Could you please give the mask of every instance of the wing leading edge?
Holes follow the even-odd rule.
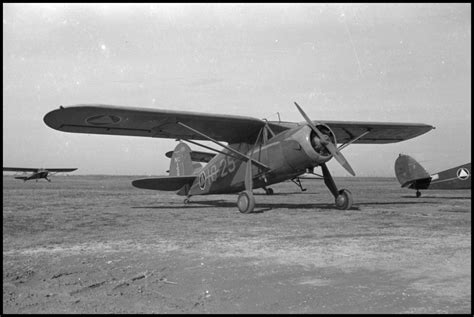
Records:
[[[183,123],[219,141],[233,143],[254,141],[259,131],[266,123],[262,120],[250,117],[229,115],[222,115],[193,112],[138,108],[124,107],[105,105],[79,105],[67,107],[61,107],[46,114],[43,121],[50,127],[54,129],[67,132],[101,134],[181,139],[206,140],[201,136],[181,126],[177,122]]]
[[[265,121],[251,117],[230,115],[208,114],[204,113],[114,106],[96,104],[98,105],[79,105],[59,108],[48,113],[44,116],[44,122],[51,128],[66,132],[150,137],[199,140],[208,140],[177,123],[180,122],[216,140],[231,143],[254,142],[260,129],[265,126]],[[430,125],[419,123],[399,123],[340,121],[330,121],[318,120],[331,128],[335,134],[338,143],[345,143],[358,138],[354,143],[365,144],[373,144],[394,143],[413,138],[423,134],[435,128]],[[268,121],[269,128],[277,134],[283,131],[306,123]]]
[[[327,125],[334,133],[336,137],[337,143],[345,143],[350,141],[367,132],[369,132],[352,143],[357,144],[377,144],[394,143],[410,139],[426,133],[435,128],[433,126],[421,123],[376,122],[340,121],[325,121],[321,120],[317,122],[315,120],[313,124],[322,123]],[[282,131],[305,123],[281,122],[273,122],[273,121],[268,123],[272,130],[277,133]]]

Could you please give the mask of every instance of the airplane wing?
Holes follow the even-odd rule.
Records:
[[[180,122],[199,131],[216,140],[231,143],[246,141],[255,141],[259,131],[266,123],[262,120],[250,117],[230,115],[220,115],[192,112],[126,107],[103,105],[79,105],[67,107],[61,107],[46,114],[43,121],[50,127],[57,130],[68,132],[151,137],[162,138],[208,140],[176,123]]]
[[[47,168],[43,169],[46,170],[50,172],[71,172],[77,170],[77,168]]]
[[[43,121],[50,127],[54,129],[67,132],[118,135],[181,139],[208,140],[176,123],[180,122],[216,140],[231,143],[246,142],[254,142],[260,129],[265,125],[265,121],[251,117],[230,115],[222,115],[180,111],[100,105],[75,105],[77,106],[61,107],[46,114]],[[429,125],[418,123],[394,123],[335,121],[318,121],[329,126],[335,134],[338,143],[348,142],[368,131],[365,135],[354,142],[363,144],[386,143],[392,143],[410,139],[425,133],[435,128]],[[284,122],[269,121],[268,124],[273,132],[278,133],[304,123]]]
[[[36,172],[40,169],[36,168],[31,168],[13,167],[3,167],[3,171],[11,171],[28,172]]]
[[[394,122],[386,123],[379,122],[335,121],[314,121],[313,124],[324,123],[335,133],[337,143],[345,143],[350,141],[368,131],[369,132],[353,143],[366,144],[374,144],[395,143],[416,137],[425,133],[435,128],[433,126],[421,123],[398,123]],[[306,123],[278,122],[272,122],[268,122],[270,127],[275,133]]]
[[[37,172],[41,170],[44,170],[50,172],[71,172],[77,170],[77,168],[31,168],[13,167],[3,167],[3,171],[11,171],[30,172]]]

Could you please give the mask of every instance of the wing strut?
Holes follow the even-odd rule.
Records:
[[[357,137],[345,143],[339,147],[338,148],[339,152],[340,151],[344,148],[356,141],[370,132],[370,130],[368,130]]]
[[[255,160],[248,156],[223,144],[204,134],[188,126],[183,123],[178,121],[177,124],[178,124],[197,134],[222,147],[237,155],[241,161],[248,161],[265,170],[270,170],[270,167],[260,162]]]
[[[224,155],[226,155],[234,158],[237,159],[242,160],[240,159],[242,158],[231,155],[228,153],[221,151],[218,150],[207,146],[191,140],[185,138],[177,139],[178,140],[183,140],[190,143],[200,146],[215,152],[220,153]]]

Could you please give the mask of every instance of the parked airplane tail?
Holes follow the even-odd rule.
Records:
[[[169,176],[161,176],[153,178],[142,179],[134,180],[132,183],[133,186],[138,188],[165,191],[174,191],[178,190],[177,195],[187,195],[190,187],[197,177],[194,172],[197,168],[201,169],[201,165],[198,166],[194,165],[191,159],[191,149],[187,144],[180,142],[172,152],[168,152],[171,159],[169,171]]]
[[[407,155],[400,154],[395,163],[395,173],[398,180],[402,187],[406,187],[423,189],[428,187],[431,181],[431,177],[429,173],[414,159]]]
[[[190,154],[191,150],[187,144],[180,142],[175,148],[172,154],[171,159],[169,171],[169,176],[188,176],[193,175],[195,169],[193,165]]]

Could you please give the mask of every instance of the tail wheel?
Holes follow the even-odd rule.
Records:
[[[240,212],[243,213],[248,213],[252,212],[255,206],[255,200],[252,192],[248,191],[246,191],[239,193],[239,194],[237,202],[237,206]]]
[[[274,193],[273,189],[271,188],[265,188],[266,195],[273,195]]]
[[[337,208],[342,210],[346,210],[352,207],[353,202],[352,195],[350,191],[346,189],[342,189],[337,193],[339,193],[337,197],[335,199],[335,204]]]

